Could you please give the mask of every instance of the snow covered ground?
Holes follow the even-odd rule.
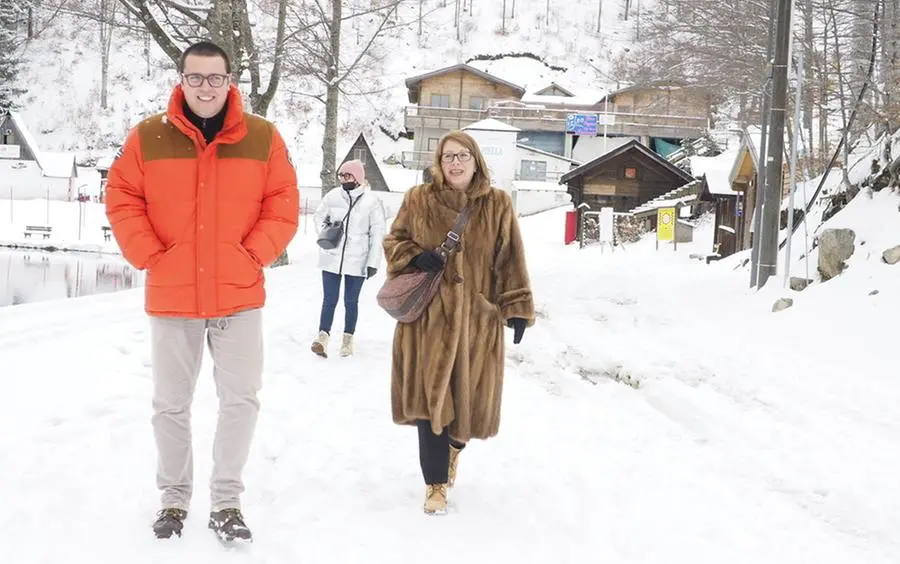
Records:
[[[257,538],[254,545],[226,554],[205,526],[211,445],[217,405],[207,356],[194,402],[195,496],[183,539],[157,542],[149,527],[159,501],[154,485],[155,453],[150,425],[149,333],[140,290],[0,309],[0,349],[7,402],[0,414],[0,497],[4,563],[89,562],[93,564],[252,562],[432,562],[791,563],[896,563],[900,558],[900,456],[897,451],[900,423],[894,319],[900,308],[900,267],[872,261],[852,264],[845,276],[796,294],[794,308],[772,315],[771,302],[786,293],[776,283],[752,294],[734,260],[708,264],[687,258],[708,241],[655,251],[650,239],[613,252],[562,246],[564,210],[522,218],[540,319],[518,347],[507,341],[507,374],[500,436],[487,442],[475,442],[463,453],[449,516],[425,517],[414,430],[392,424],[388,397],[392,322],[373,302],[382,273],[363,287],[356,357],[320,359],[307,350],[317,326],[321,289],[312,232],[300,233],[291,246],[291,265],[268,272],[269,305],[265,311],[267,359],[260,421],[246,476],[245,515]],[[897,210],[898,195],[884,193],[881,204]]]

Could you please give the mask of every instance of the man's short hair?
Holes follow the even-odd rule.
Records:
[[[225,62],[226,69],[226,73],[231,74],[231,61],[226,51],[218,45],[209,41],[201,41],[191,45],[184,50],[178,62],[178,69],[179,73],[183,73],[186,59],[189,55],[213,57],[218,56],[222,58]]]

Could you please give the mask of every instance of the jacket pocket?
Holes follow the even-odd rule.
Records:
[[[195,263],[185,259],[185,253],[189,248],[179,243],[175,243],[172,247],[165,251],[163,255],[147,269],[147,286],[179,286],[192,284],[194,281]]]
[[[242,244],[234,244],[238,250],[254,268],[259,269],[261,266],[252,256],[246,249]]]
[[[246,288],[257,284],[262,274],[262,268],[239,242],[220,246],[221,254],[219,261],[218,281],[233,286]]]

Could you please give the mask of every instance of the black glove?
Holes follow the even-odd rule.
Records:
[[[526,327],[527,321],[522,318],[513,317],[515,318],[510,318],[507,322],[507,326],[514,329],[514,334],[513,343],[518,345],[521,341]]]
[[[436,272],[441,270],[444,266],[444,261],[440,254],[435,251],[425,251],[415,257],[412,261],[412,265],[421,270],[429,272]]]
[[[367,267],[367,279],[371,278],[377,273],[377,269],[373,267]]]

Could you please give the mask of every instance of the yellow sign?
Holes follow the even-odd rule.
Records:
[[[659,208],[657,218],[657,241],[673,241],[675,237],[676,209],[671,207],[666,208]]]

